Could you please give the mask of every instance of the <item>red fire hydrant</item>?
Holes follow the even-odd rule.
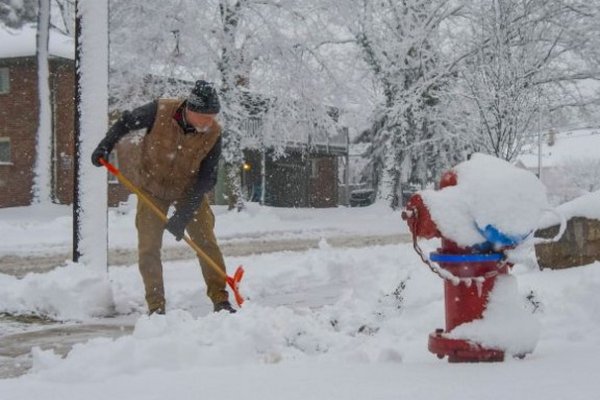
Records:
[[[507,273],[511,265],[505,261],[505,255],[497,249],[487,249],[483,251],[479,248],[461,247],[440,233],[421,195],[417,193],[410,198],[402,214],[402,218],[407,222],[413,237],[413,246],[422,259],[433,271],[444,279],[445,301],[445,329],[438,329],[429,335],[428,350],[441,358],[448,356],[448,362],[504,361],[504,351],[485,347],[472,341],[447,337],[446,335],[459,325],[481,318],[485,310],[489,295],[498,276]],[[423,254],[417,242],[418,238],[441,238],[441,246],[435,253],[431,253],[429,258]],[[443,175],[440,184],[441,188],[457,185],[457,175],[451,171]],[[433,262],[437,262],[439,267],[434,266]]]

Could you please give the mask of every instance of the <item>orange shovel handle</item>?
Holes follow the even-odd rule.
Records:
[[[218,266],[186,233],[183,238],[186,243],[218,274],[225,279],[233,292],[237,304],[241,307],[244,301],[244,299],[239,291],[239,284],[242,278],[244,271],[242,266],[238,267],[233,277],[230,277],[222,270]],[[120,183],[138,196],[138,198],[151,208],[155,214],[165,222],[169,221],[167,217],[152,201],[146,194],[121,173],[119,169],[105,159],[101,158],[99,160],[102,165],[106,167],[108,171],[116,177]]]

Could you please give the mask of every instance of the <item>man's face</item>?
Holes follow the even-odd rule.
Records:
[[[191,111],[186,108],[185,110],[186,114],[186,122],[191,125],[199,132],[205,132],[209,130],[213,123],[216,116],[216,114],[209,114],[199,113]]]

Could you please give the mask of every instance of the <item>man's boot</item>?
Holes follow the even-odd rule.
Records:
[[[236,311],[232,306],[229,301],[225,301],[214,304],[214,312],[227,311],[230,313],[236,313]]]
[[[150,308],[148,312],[148,315],[156,314],[163,315],[165,314],[165,310],[164,306],[160,306],[158,307]]]

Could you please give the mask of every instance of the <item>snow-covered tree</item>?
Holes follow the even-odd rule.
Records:
[[[0,0],[0,21],[5,25],[12,28],[18,28],[27,23],[35,22],[38,17],[37,8],[38,10],[38,0]]]
[[[39,0],[0,0],[0,23],[11,28],[19,28],[25,24],[30,23],[37,23],[39,16],[38,10],[39,8]],[[74,31],[75,17],[74,13],[75,9],[75,0],[50,0],[51,8],[51,17],[50,26],[64,34],[74,36]]]
[[[348,26],[354,37],[363,59],[370,70],[380,96],[373,119],[372,128],[364,132],[359,140],[372,142],[370,161],[375,171],[375,184],[378,191],[378,197],[387,199],[394,208],[401,205],[401,181],[412,181],[422,185],[429,181],[455,157],[454,145],[444,123],[443,110],[440,101],[440,91],[447,83],[449,76],[440,57],[439,29],[442,23],[461,9],[449,1],[437,1],[423,0],[371,2],[364,0],[343,2],[342,7],[355,15]]]
[[[324,80],[317,71],[322,65],[309,36],[324,24],[315,13],[315,8],[293,1],[260,1],[256,0],[236,1],[209,1],[200,8],[196,1],[182,0],[168,4],[157,1],[135,1],[111,0],[111,61],[113,69],[111,77],[111,90],[114,106],[120,108],[145,101],[156,95],[186,95],[193,80],[202,78],[213,81],[219,85],[223,99],[225,125],[230,121],[239,121],[229,129],[238,130],[239,123],[257,110],[248,110],[248,103],[253,103],[274,112],[288,101],[288,117],[313,118],[315,113],[326,114],[323,103],[331,103],[326,89],[319,86]],[[149,74],[155,75],[154,80],[147,80]],[[154,24],[147,24],[147,19],[152,19]]]
[[[432,1],[407,0],[397,1],[388,0],[379,2],[359,1],[342,2],[336,11],[354,36],[380,95],[375,108],[372,127],[364,132],[360,139],[372,142],[370,162],[376,172],[375,181],[380,197],[389,198],[393,206],[398,204],[400,183],[406,181],[423,185],[439,175],[440,170],[463,159],[472,151],[481,151],[511,160],[531,136],[532,131],[555,124],[573,114],[570,109],[584,110],[598,104],[598,90],[585,90],[588,82],[598,78],[598,25],[599,7],[598,2],[556,0]]]
[[[457,69],[458,84],[455,93],[460,99],[463,128],[477,149],[511,161],[531,137],[530,133],[552,123],[552,117],[557,117],[559,111],[568,107],[582,107],[590,104],[590,99],[581,94],[581,80],[600,78],[598,64],[594,65],[592,53],[598,55],[592,45],[594,33],[598,34],[597,15],[598,5],[590,6],[582,2],[558,0],[491,0],[468,2],[461,12],[465,19],[455,25],[453,52],[468,55]]]
[[[56,29],[60,31],[64,34],[70,36],[74,36],[75,32],[75,0],[54,0],[53,2],[56,6],[57,11],[58,9],[57,17],[61,17],[51,25]]]

